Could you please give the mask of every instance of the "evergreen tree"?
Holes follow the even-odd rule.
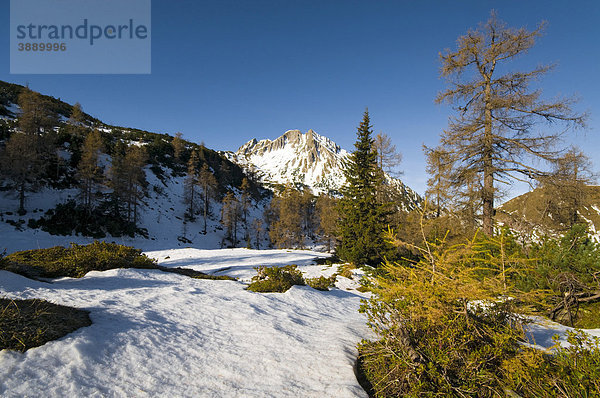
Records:
[[[241,220],[245,233],[245,239],[249,247],[250,244],[250,227],[248,221],[248,215],[251,203],[251,196],[250,185],[248,179],[244,177],[240,188],[241,190],[240,206],[241,210]]]
[[[366,110],[357,132],[357,140],[355,144],[355,151],[351,154],[344,172],[348,184],[342,190],[343,198],[339,200],[340,227],[339,233],[341,241],[336,250],[340,258],[356,265],[370,264],[375,265],[379,264],[388,250],[389,246],[384,240],[383,235],[386,225],[385,221],[386,213],[385,206],[377,201],[377,190],[381,182],[381,174],[377,166],[377,154],[373,147],[372,128],[368,112]]]
[[[99,190],[99,186],[103,180],[103,172],[99,162],[99,156],[103,148],[102,139],[98,130],[93,130],[86,138],[83,145],[81,157],[78,165],[77,176],[79,183],[80,195],[83,207],[89,215],[92,211],[94,206],[94,202]]]

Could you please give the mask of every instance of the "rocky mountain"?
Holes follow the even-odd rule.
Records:
[[[297,186],[310,187],[315,193],[338,192],[345,181],[342,170],[343,164],[349,153],[329,139],[318,134],[311,130],[304,134],[297,130],[289,130],[275,140],[259,140],[254,139],[241,146],[235,153],[229,153],[229,158],[251,172],[261,181],[266,184],[284,184],[291,183]]]
[[[346,181],[343,173],[344,165],[350,154],[330,139],[310,130],[304,134],[298,130],[290,130],[274,140],[265,139],[261,141],[254,139],[242,145],[235,153],[229,152],[225,154],[229,159],[243,167],[248,173],[252,174],[266,186],[282,185],[290,183],[297,187],[304,187],[309,188],[316,194],[327,193],[338,194]],[[399,180],[386,175],[386,183],[394,188],[395,196],[403,208],[410,210],[418,206],[421,201],[419,195]]]

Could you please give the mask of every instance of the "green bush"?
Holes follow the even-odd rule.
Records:
[[[90,271],[101,271],[118,268],[134,268],[157,269],[156,262],[141,253],[141,250],[126,246],[98,241],[86,245],[72,244],[70,248],[60,246],[44,249],[40,249],[17,252],[7,255],[4,262],[0,264],[2,268],[28,277],[39,278],[75,277],[80,278]]]
[[[544,290],[550,293],[546,298],[539,303],[539,310],[550,314],[551,319],[570,326],[579,327],[595,328],[600,327],[600,319],[590,313],[599,302],[587,301],[592,297],[600,293],[600,245],[592,240],[588,233],[587,225],[575,224],[561,239],[545,238],[540,242],[532,245],[530,249],[529,257],[535,260],[535,266],[532,272],[521,275],[516,281],[518,288],[524,291],[539,290]]]
[[[306,278],[305,283],[309,286],[317,290],[324,291],[328,291],[330,286],[331,287],[335,286],[336,279],[338,274],[334,274],[328,278],[321,276],[317,278]]]
[[[282,293],[287,291],[294,285],[305,285],[305,282],[300,271],[298,270],[296,265],[289,265],[281,267],[268,267],[264,266],[256,267],[257,275],[252,278],[252,282],[247,289],[254,292],[278,292]]]
[[[55,304],[42,300],[35,299],[21,300],[13,300],[5,298],[0,298],[0,350],[9,349],[23,352],[30,348],[40,346],[48,342],[59,338],[79,328],[91,325],[88,311]]]

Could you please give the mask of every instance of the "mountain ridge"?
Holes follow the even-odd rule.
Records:
[[[239,164],[248,173],[253,175],[262,183],[267,186],[284,185],[290,183],[301,189],[309,188],[314,194],[332,194],[338,197],[346,181],[344,173],[345,164],[349,159],[350,153],[329,138],[309,129],[306,133],[296,130],[288,130],[280,136],[272,140],[268,139],[259,140],[254,138],[244,144],[235,152],[224,152],[232,162]],[[419,207],[422,199],[418,194],[400,180],[385,174],[385,183],[394,189],[394,198],[404,210],[412,210]]]

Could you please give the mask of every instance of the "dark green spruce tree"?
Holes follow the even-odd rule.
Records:
[[[377,189],[381,182],[382,175],[379,171],[377,164],[377,155],[373,145],[372,129],[367,109],[357,131],[357,140],[355,144],[355,150],[350,156],[344,172],[348,184],[342,190],[343,198],[338,201],[340,218],[339,233],[341,240],[340,244],[337,248],[337,255],[342,259],[356,265],[362,265],[367,264],[375,266],[382,262],[384,257],[390,248],[388,243],[384,240],[383,235],[386,228],[386,219],[387,211],[385,205],[377,201]]]

